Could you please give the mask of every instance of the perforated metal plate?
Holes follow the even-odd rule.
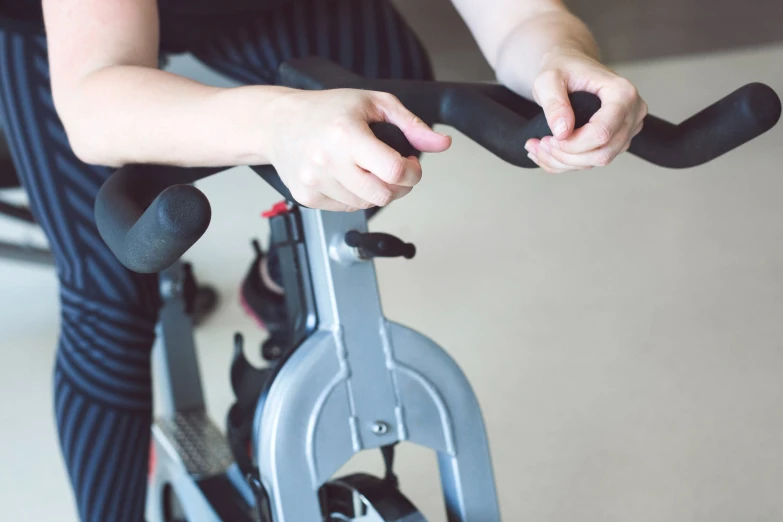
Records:
[[[174,455],[178,455],[187,471],[192,477],[201,478],[225,473],[233,461],[231,452],[223,434],[202,410],[197,412],[177,413],[173,417],[162,418],[157,420],[154,427],[158,441]]]

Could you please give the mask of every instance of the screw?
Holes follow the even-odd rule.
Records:
[[[373,433],[379,436],[386,434],[390,428],[388,424],[382,421],[377,421],[373,424],[372,429]]]

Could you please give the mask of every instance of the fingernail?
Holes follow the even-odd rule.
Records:
[[[540,142],[540,146],[545,152],[549,153],[551,150],[548,141],[550,141],[545,139]]]
[[[534,150],[532,145],[531,143],[527,143],[524,148],[530,153],[533,153]]]
[[[538,161],[536,155],[531,152],[526,156],[530,159],[535,163],[538,164]]]
[[[567,121],[563,118],[561,118],[556,121],[554,125],[553,132],[555,136],[560,136],[568,131],[568,126]]]
[[[560,149],[559,143],[558,140],[554,139],[550,139],[549,142],[553,148]]]
[[[436,133],[443,137],[450,138],[451,138],[451,136],[447,134],[438,132]]]

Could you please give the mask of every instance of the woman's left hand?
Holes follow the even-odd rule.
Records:
[[[643,119],[647,114],[647,106],[632,83],[616,74],[596,60],[582,53],[574,51],[557,51],[549,54],[533,85],[533,94],[536,101],[543,109],[554,136],[541,139],[531,139],[525,145],[531,159],[547,172],[554,173],[589,169],[596,166],[605,166],[611,163],[617,155],[627,150],[633,137],[641,131]],[[600,110],[580,129],[574,130],[575,118],[567,93],[585,91],[598,95],[602,103]]]

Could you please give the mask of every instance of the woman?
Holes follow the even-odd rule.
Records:
[[[46,36],[6,27],[0,30],[0,112],[16,164],[36,216],[46,232],[56,258],[61,290],[62,327],[55,371],[55,408],[61,445],[82,521],[143,521],[151,406],[150,354],[159,302],[155,277],[130,273],[116,261],[97,235],[92,210],[95,193],[114,167],[129,163],[152,163],[188,166],[273,164],[296,199],[307,206],[340,211],[382,207],[408,194],[423,175],[417,157],[405,158],[374,138],[367,123],[385,120],[399,126],[413,145],[425,152],[442,152],[450,146],[450,137],[435,132],[388,94],[350,90],[303,92],[271,85],[278,64],[293,56],[321,54],[366,76],[431,79],[430,62],[417,38],[387,0],[254,0],[252,9],[223,0],[201,2],[205,17],[179,17],[174,0],[82,0],[42,0]],[[521,143],[544,170],[555,173],[606,165],[627,148],[646,114],[646,106],[632,85],[599,63],[595,43],[586,27],[557,0],[453,0],[501,82],[542,105],[555,137]],[[188,48],[199,60],[247,86],[227,89],[210,87],[157,69],[160,53],[185,34]],[[576,131],[567,93],[576,90],[594,91],[604,104],[588,125]],[[6,7],[22,18],[41,9],[40,1],[15,2]]]

